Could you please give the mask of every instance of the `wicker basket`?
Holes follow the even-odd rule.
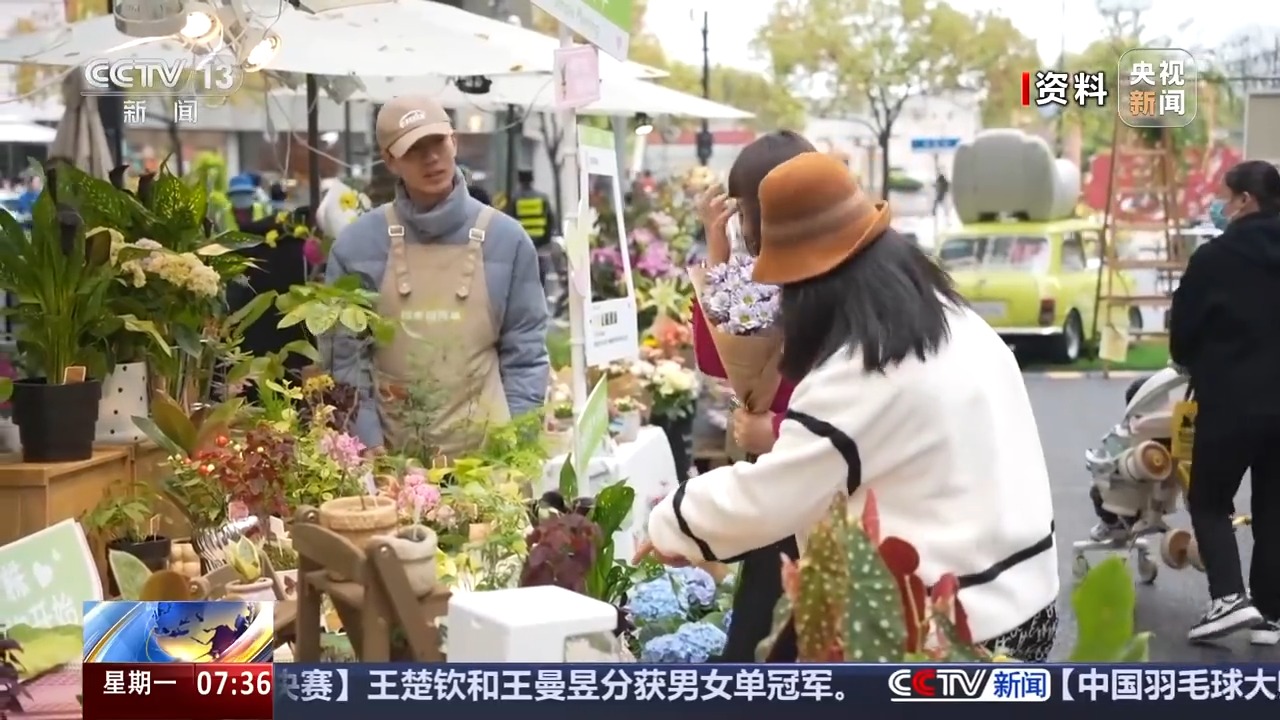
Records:
[[[321,526],[345,538],[362,550],[377,535],[393,535],[398,524],[397,507],[395,501],[385,496],[339,498],[325,502],[319,507],[319,520]],[[337,580],[347,580],[334,574],[330,571],[330,576]]]

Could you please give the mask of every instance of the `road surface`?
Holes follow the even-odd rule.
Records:
[[[1026,380],[1038,423],[1053,488],[1062,590],[1059,602],[1062,620],[1054,658],[1065,658],[1075,640],[1075,621],[1070,609],[1072,541],[1085,538],[1096,519],[1088,498],[1088,478],[1083,466],[1083,452],[1122,417],[1124,392],[1132,379],[1111,378],[1055,379],[1028,373]],[[1185,640],[1186,631],[1204,609],[1208,597],[1204,575],[1192,569],[1177,571],[1162,566],[1154,586],[1138,586],[1137,629],[1154,633],[1150,658],[1155,661],[1212,662],[1280,661],[1280,648],[1259,648],[1248,645],[1247,633],[1224,641],[1218,646],[1192,646]],[[1247,562],[1252,546],[1250,532],[1244,528],[1238,533],[1247,578]],[[1244,512],[1249,506],[1247,478],[1236,505]],[[1180,512],[1170,521],[1175,527],[1191,527],[1184,512]]]

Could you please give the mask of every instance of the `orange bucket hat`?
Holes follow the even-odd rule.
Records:
[[[834,269],[875,240],[890,226],[891,213],[887,202],[873,200],[860,188],[845,165],[824,153],[808,152],[799,155],[773,169],[762,181],[759,190],[761,221],[761,249],[754,267],[754,282],[778,285],[794,283],[820,276]]]

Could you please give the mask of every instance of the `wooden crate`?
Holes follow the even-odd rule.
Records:
[[[95,449],[93,457],[84,461],[46,464],[22,463],[20,454],[0,455],[0,545],[6,544],[66,519],[79,519],[112,491],[125,488],[134,476],[132,454],[125,448]],[[105,568],[99,556],[99,571],[105,578]]]

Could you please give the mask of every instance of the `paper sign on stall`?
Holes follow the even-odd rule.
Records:
[[[554,54],[555,106],[557,110],[576,109],[601,99],[598,50],[594,46],[583,45],[556,49]]]
[[[24,625],[43,628],[82,624],[83,603],[88,600],[103,600],[103,594],[99,574],[83,530],[75,520],[68,519],[0,547],[0,621],[9,626]]]
[[[629,33],[632,21],[633,0],[530,0],[533,4],[611,56],[621,61],[626,61],[629,48]]]
[[[603,228],[597,237],[597,246],[603,256],[619,266],[616,283],[593,283],[587,305],[587,320],[584,339],[586,364],[591,367],[599,367],[621,360],[637,359],[639,355],[639,337],[637,319],[637,306],[625,225],[619,174],[613,133],[589,126],[579,126],[580,197],[594,199],[597,205],[612,206],[615,226],[606,232]]]

